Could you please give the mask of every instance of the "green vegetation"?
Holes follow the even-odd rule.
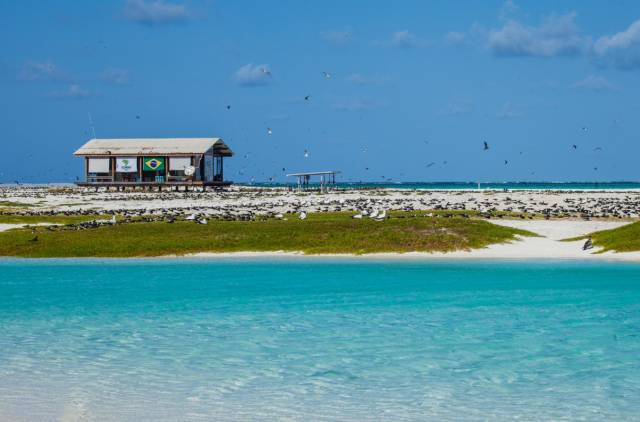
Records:
[[[97,215],[67,215],[63,214],[45,215],[32,215],[10,214],[4,214],[0,213],[0,224],[36,224],[40,223],[61,224],[73,224],[93,220],[97,218],[109,218]]]
[[[380,222],[368,219],[356,220],[351,218],[352,213],[321,213],[309,215],[306,220],[299,220],[296,215],[290,215],[287,220],[267,219],[252,221],[233,221],[211,220],[205,226],[186,221],[166,222],[135,222],[82,230],[70,230],[66,229],[50,230],[44,227],[33,229],[16,229],[0,233],[0,256],[43,257],[129,257],[158,256],[174,254],[178,255],[201,252],[279,251],[301,251],[308,254],[338,253],[353,253],[360,254],[382,252],[441,251],[466,250],[514,240],[516,235],[533,236],[529,232],[496,225],[481,220],[461,217],[425,217],[415,213],[394,213],[394,217]],[[37,235],[37,241],[32,240]]]
[[[35,205],[29,204],[25,203],[10,201],[0,201],[0,207],[20,208],[27,208]]]
[[[598,252],[610,251],[623,252],[627,252],[640,251],[640,221],[617,228],[596,232],[585,236],[569,239],[566,241],[577,240],[583,240],[591,237],[595,247],[599,247],[604,248]]]

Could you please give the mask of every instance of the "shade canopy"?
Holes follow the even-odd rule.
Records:
[[[143,139],[91,139],[75,152],[74,155],[79,156],[122,156],[126,155],[139,156],[164,155],[196,155],[208,153],[212,150],[214,155],[223,156],[231,156],[234,154],[221,138],[145,138]]]

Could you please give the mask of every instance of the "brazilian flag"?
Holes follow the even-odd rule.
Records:
[[[165,159],[162,157],[148,157],[143,159],[143,171],[161,171],[165,169]]]

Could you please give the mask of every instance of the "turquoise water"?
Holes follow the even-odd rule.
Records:
[[[536,190],[634,190],[640,189],[640,182],[485,182],[481,182],[481,189]],[[345,182],[341,182],[336,185],[343,189],[366,189],[375,188],[408,189],[451,190],[466,190],[478,188],[478,182],[355,182],[351,183]],[[294,184],[262,183],[256,183],[252,186],[294,186]],[[310,186],[319,186],[313,184]]]
[[[335,260],[285,259],[271,262],[256,260],[226,261],[182,260],[0,261],[0,421],[234,421],[241,420],[350,421],[381,420],[638,420],[640,405],[640,266],[634,264],[567,262],[394,262]]]

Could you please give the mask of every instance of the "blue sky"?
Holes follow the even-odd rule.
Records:
[[[0,128],[4,153],[0,155],[0,182],[73,181],[82,171],[82,162],[71,153],[90,137],[88,113],[92,115],[98,137],[223,137],[237,154],[226,162],[226,177],[236,181],[285,181],[283,172],[342,169],[342,180],[392,181],[640,180],[640,1],[466,1],[337,1],[307,2],[134,0],[81,2],[60,0],[55,2],[0,1]],[[491,149],[482,151],[485,139]]]

